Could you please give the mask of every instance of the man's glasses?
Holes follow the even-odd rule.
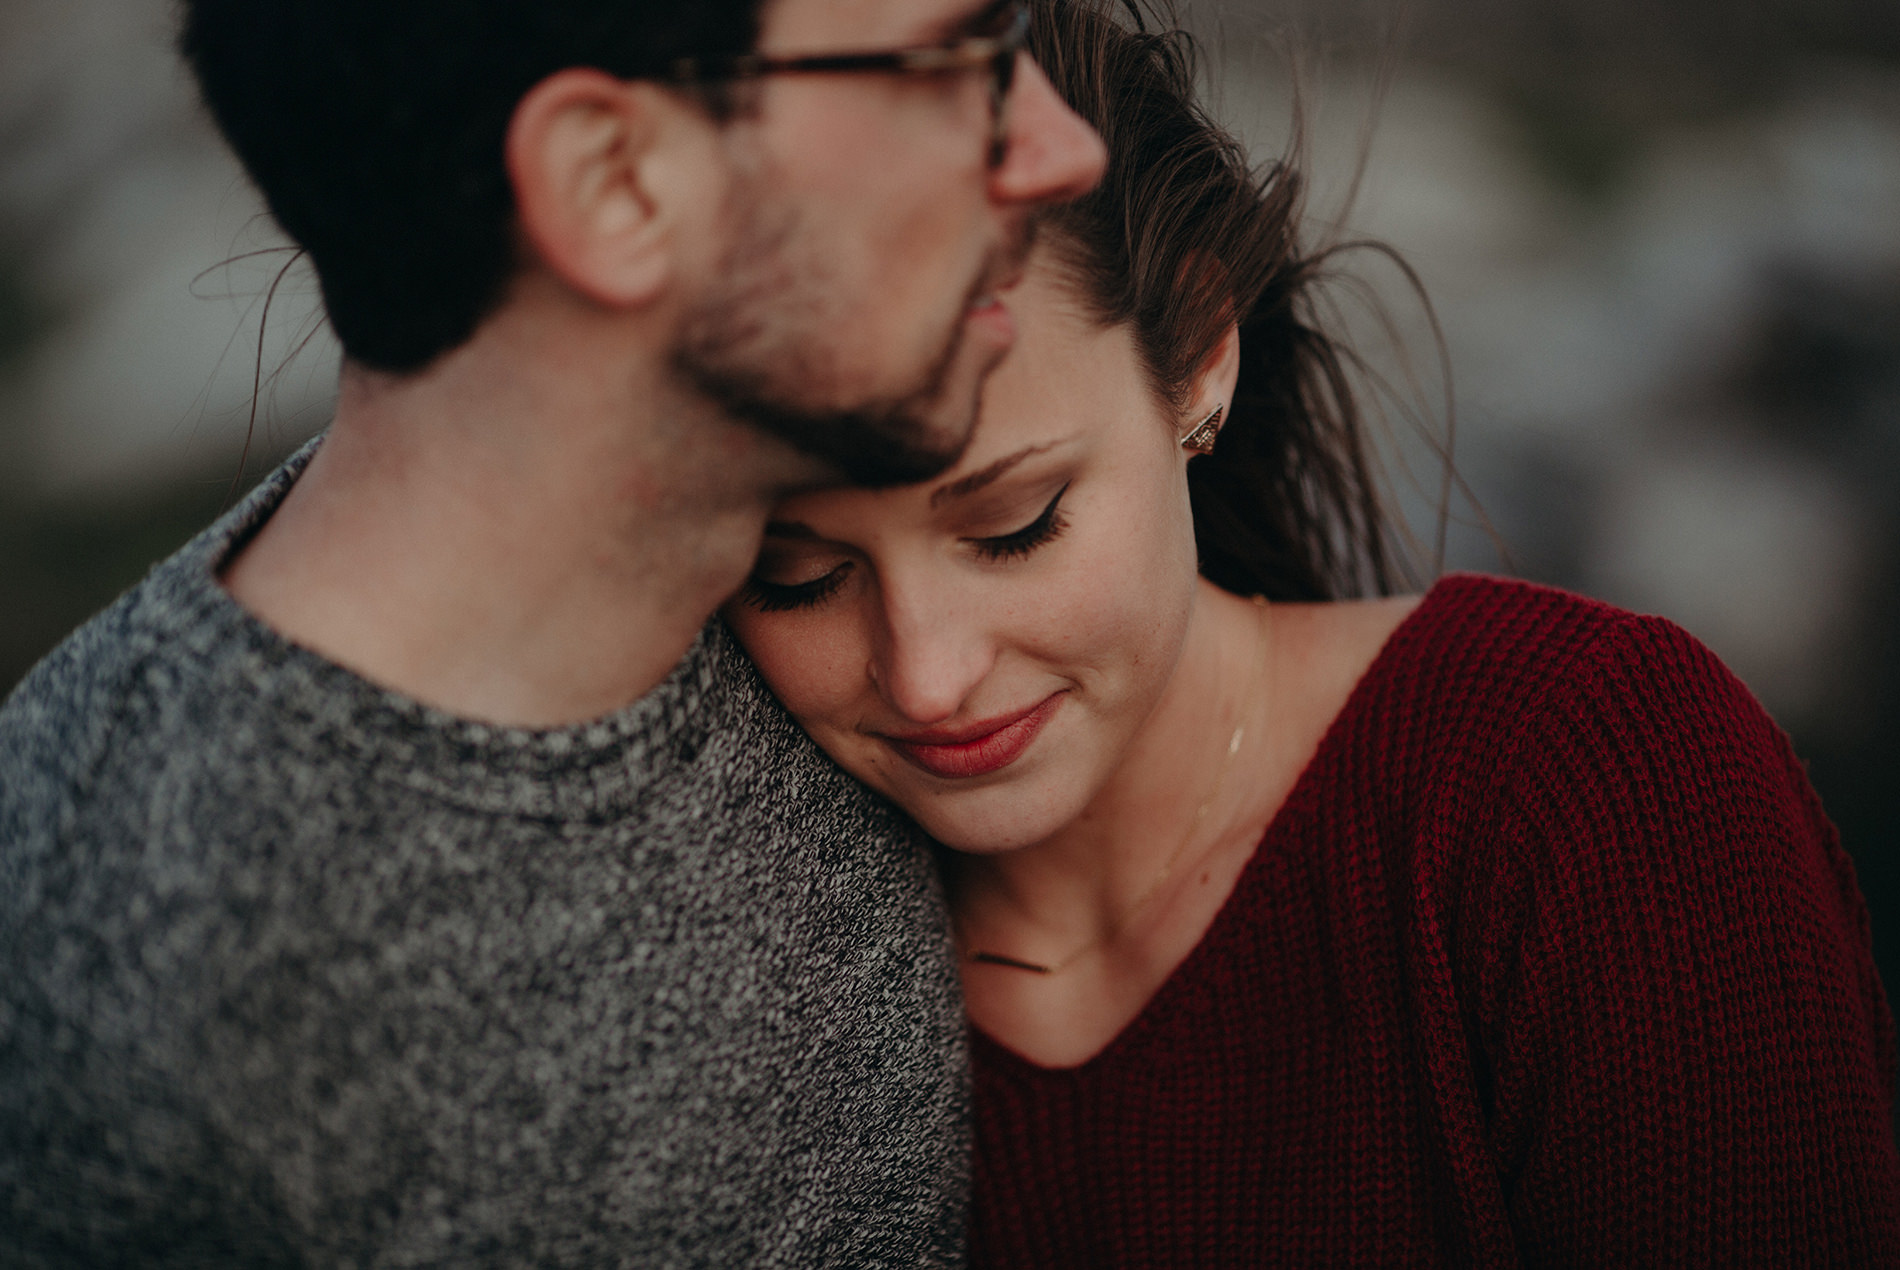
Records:
[[[778,56],[756,53],[711,57],[691,57],[674,60],[658,77],[683,86],[753,79],[776,74],[886,73],[917,75],[988,69],[990,77],[991,161],[999,164],[1006,148],[1007,102],[1013,84],[1017,59],[1026,42],[1031,15],[1021,0],[996,9],[998,33],[966,36],[942,44],[872,52]]]

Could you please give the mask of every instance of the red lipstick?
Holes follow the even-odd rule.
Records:
[[[997,771],[1016,761],[1059,707],[1063,694],[1058,691],[1027,711],[982,721],[956,729],[932,729],[900,736],[886,734],[885,739],[901,756],[928,773],[946,779],[972,778]]]

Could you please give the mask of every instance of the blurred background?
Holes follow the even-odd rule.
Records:
[[[1718,651],[1792,734],[1860,869],[1887,983],[1900,987],[1900,4],[1888,0],[1200,0],[1185,7],[1206,52],[1212,101],[1264,161],[1282,154],[1300,101],[1315,235],[1373,236],[1398,248],[1421,277],[1442,328],[1456,394],[1455,464],[1474,497],[1455,502],[1446,567],[1512,572],[1676,619]],[[141,575],[328,418],[337,363],[313,287],[210,129],[170,48],[170,0],[0,0],[0,693],[67,632]],[[1392,319],[1392,342],[1368,307],[1343,290],[1344,317],[1400,386],[1410,363],[1433,427],[1443,429],[1437,350],[1425,311],[1393,267],[1362,253],[1348,264]],[[1393,457],[1400,505],[1429,548],[1440,485],[1431,446],[1395,411]]]

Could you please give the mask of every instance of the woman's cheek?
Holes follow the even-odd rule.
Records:
[[[1058,590],[1065,600],[1058,604],[1044,600],[1044,613],[1061,615],[1056,624],[1079,659],[1131,676],[1166,675],[1171,669],[1192,608],[1195,575],[1191,566],[1184,572],[1170,535],[1156,532],[1158,515],[1131,498],[1136,514],[1110,521],[1075,557]]]
[[[851,680],[864,678],[865,658],[851,654],[851,626],[821,612],[802,614],[764,614],[749,610],[737,620],[728,619],[763,679],[791,714],[809,727],[830,723],[855,697]]]

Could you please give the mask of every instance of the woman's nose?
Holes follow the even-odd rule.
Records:
[[[884,619],[867,673],[884,699],[907,720],[924,726],[941,723],[955,717],[994,664],[994,646],[978,625],[957,613],[953,604],[920,604],[902,597],[886,597]]]

